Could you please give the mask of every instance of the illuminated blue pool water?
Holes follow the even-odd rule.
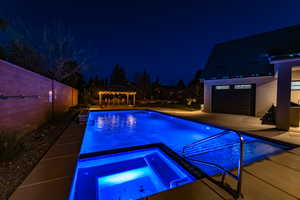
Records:
[[[134,110],[130,111],[108,111],[90,112],[81,148],[80,154],[85,155],[97,152],[129,147],[157,143],[163,143],[179,155],[182,155],[182,148],[186,145],[221,132],[225,130],[219,128],[155,112]],[[86,184],[82,174],[75,177],[74,181],[75,185],[81,182],[82,187],[73,186],[72,195],[77,193],[84,190],[85,185],[91,193],[100,194],[100,196],[89,198],[87,199],[96,199],[103,195],[112,192],[116,192],[117,188],[121,189],[126,186],[133,185],[132,190],[137,190],[135,186],[144,185],[148,185],[148,195],[154,193],[168,189],[155,183],[160,182],[151,177],[150,173],[154,174],[145,167],[130,169],[122,174],[126,177],[131,174],[139,174],[146,179],[141,180],[138,175],[137,180],[123,185],[110,180],[115,180],[116,176],[112,174],[99,179],[98,176],[93,176],[94,185],[98,185],[99,188]],[[234,169],[238,166],[239,150],[239,146],[221,148],[219,147],[238,142],[238,137],[232,131],[223,136],[203,144],[202,148],[213,150],[196,156],[193,158],[216,163],[228,170]],[[290,148],[291,147],[244,135],[243,136],[245,143],[244,164],[248,164],[265,158],[271,155],[276,154]],[[202,171],[209,175],[213,175],[219,172],[218,169],[198,163],[191,162]],[[87,163],[96,163],[101,166],[101,158],[94,159],[90,158],[92,160],[79,160],[78,165],[79,169]],[[108,185],[112,186],[104,193],[105,189],[97,193],[102,184],[104,188]],[[111,168],[121,168],[115,165]],[[120,199],[128,199],[124,193],[125,197]],[[123,167],[129,164],[128,163],[122,165]],[[94,170],[89,168],[90,173]],[[127,193],[137,193],[132,191]],[[84,170],[76,170],[79,172]]]
[[[105,200],[122,200],[137,199],[191,182],[195,180],[190,174],[170,158],[158,148],[148,148],[146,149],[138,150],[88,158],[82,159],[78,162],[71,194],[69,199],[85,199],[92,200],[96,199]]]

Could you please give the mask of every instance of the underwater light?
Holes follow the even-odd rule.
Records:
[[[112,185],[119,184],[133,180],[147,175],[149,172],[148,166],[143,168],[140,168],[127,171],[111,175],[102,177],[99,178],[98,181],[99,186],[107,186]]]

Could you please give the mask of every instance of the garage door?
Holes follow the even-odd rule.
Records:
[[[249,84],[245,84],[241,85],[225,85],[213,86],[212,91],[212,112],[222,113],[237,114],[250,115],[254,115],[255,111],[255,85]]]

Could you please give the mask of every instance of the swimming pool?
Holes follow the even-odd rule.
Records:
[[[129,111],[98,111],[90,112],[80,152],[80,158],[90,157],[98,152],[103,152],[116,149],[125,148],[156,143],[162,143],[168,147],[178,155],[182,156],[183,147],[197,141],[219,133],[224,131],[224,129],[183,119],[152,111],[140,110],[131,110]],[[236,144],[240,141],[235,133],[229,130],[226,134],[205,143],[201,146],[203,153],[197,153],[193,158],[208,162],[216,163],[228,170],[237,168],[239,159],[239,145],[231,146],[227,144]],[[245,141],[244,150],[244,164],[248,164],[265,158],[271,155],[276,154],[291,148],[291,147],[246,135],[242,135]],[[219,169],[196,162],[190,162],[208,175],[214,175],[220,172]],[[77,166],[79,166],[82,159],[80,159]]]

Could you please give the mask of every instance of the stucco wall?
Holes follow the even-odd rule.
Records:
[[[211,112],[211,103],[212,87],[213,85],[240,84],[256,84],[256,96],[255,115],[257,116],[261,116],[265,114],[267,110],[271,107],[272,104],[276,104],[277,82],[276,78],[272,76],[266,76],[265,77],[261,77],[239,78],[229,79],[209,80],[205,80],[204,83],[204,111],[207,112]]]
[[[76,89],[52,80],[40,75],[4,61],[0,60],[0,96],[2,96],[0,99],[0,131],[19,132],[28,132],[38,127],[52,116],[52,103],[49,99],[49,91],[51,91],[54,85],[55,97],[53,102],[54,114],[58,115],[68,110],[69,107],[77,104],[77,99],[78,93]],[[26,96],[23,98],[15,97],[3,98],[9,96],[21,96],[19,95]]]
[[[300,103],[300,90],[291,90],[291,102]],[[299,70],[292,71],[292,80],[300,80],[300,70],[298,69]]]

